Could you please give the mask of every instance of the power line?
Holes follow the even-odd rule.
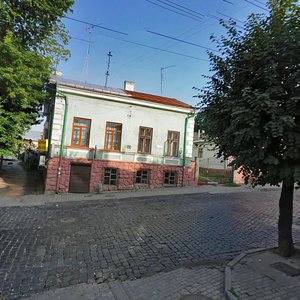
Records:
[[[84,39],[71,36],[69,37],[72,39],[77,40],[88,43],[93,43],[91,41]]]
[[[194,17],[188,14],[179,12],[175,10],[171,9],[159,4],[149,0],[145,0],[148,2],[152,4],[160,7],[167,10],[172,12],[186,17],[192,19],[196,21],[200,22],[203,20],[199,17]]]
[[[222,1],[230,4],[233,5],[234,3],[230,1],[226,0],[222,0]]]
[[[147,30],[148,33],[149,31],[149,33],[157,35],[170,39],[180,42],[191,45],[201,48],[211,51],[218,52],[220,52],[216,50],[208,47],[202,46],[198,44],[193,43],[186,41],[173,37],[159,33],[158,33],[151,31]]]
[[[243,23],[245,22],[238,19],[225,14],[218,11],[217,12],[217,13],[223,16],[238,22]]]
[[[64,18],[74,21],[88,25],[99,28],[110,31],[124,35],[127,35],[127,33],[126,33],[112,29],[98,25],[92,23],[77,19],[65,16]]]
[[[266,5],[266,3],[264,3],[258,0],[254,0],[254,1],[263,5]]]
[[[128,43],[136,45],[143,47],[144,47],[156,50],[163,52],[170,53],[176,55],[185,57],[190,58],[197,60],[209,62],[209,60],[205,59],[203,59],[196,57],[188,55],[173,51],[160,48],[151,46],[144,44],[135,42],[120,38],[112,37],[113,36],[104,35],[107,37],[118,40]]]
[[[209,17],[213,19],[215,19],[219,21],[221,20],[218,16],[210,15],[206,15]],[[241,29],[245,29],[243,27],[235,23],[234,26]],[[224,20],[228,22],[230,20],[228,19]],[[232,19],[229,15],[228,17]]]
[[[167,5],[173,7],[180,7],[176,9],[180,10],[184,11],[184,10],[190,13],[198,15],[202,17],[204,16],[203,14],[196,11],[188,8],[188,7],[183,6],[169,0],[157,0],[155,1],[162,2],[168,2],[173,4],[176,6],[170,5],[172,4],[164,3]]]
[[[264,7],[263,7],[252,2],[248,0],[243,0],[259,8],[268,12],[270,11]]]

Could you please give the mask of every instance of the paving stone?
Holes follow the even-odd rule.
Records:
[[[267,192],[220,194],[200,194],[160,196],[142,198],[112,199],[70,202],[26,207],[1,207],[0,214],[0,290],[4,296],[11,299],[30,295],[42,291],[46,288],[55,288],[80,283],[94,282],[93,273],[103,272],[103,276],[99,281],[135,279],[139,277],[144,277],[158,273],[177,269],[183,266],[196,266],[200,264],[212,262],[225,262],[243,251],[273,244],[277,241],[278,192],[269,191]],[[206,276],[200,272],[200,281],[203,285],[203,292],[212,292],[220,286],[212,286],[211,290],[205,290]],[[300,203],[296,199],[294,207],[294,215],[300,215]],[[294,240],[300,240],[300,227],[295,227],[294,232]],[[28,284],[24,284],[23,279],[17,274],[24,274]],[[208,270],[217,276],[216,269]],[[118,272],[122,265],[124,272]]]

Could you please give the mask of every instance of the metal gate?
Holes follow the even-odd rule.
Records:
[[[91,169],[91,165],[85,164],[71,164],[70,181],[69,188],[69,192],[74,193],[88,193],[89,191],[90,183]]]

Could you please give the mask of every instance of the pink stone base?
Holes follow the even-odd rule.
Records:
[[[116,186],[111,185],[102,187],[105,191],[112,190],[138,189],[142,187],[135,184],[135,174],[137,170],[146,169],[150,171],[149,183],[148,188],[156,188],[163,187],[164,171],[173,171],[177,172],[177,186],[196,186],[197,182],[195,179],[195,164],[193,161],[190,167],[175,166],[152,164],[125,162],[112,161],[93,159],[72,159],[55,157],[48,160],[47,174],[45,188],[45,192],[57,192],[61,193],[68,192],[70,177],[71,163],[85,163],[91,165],[90,192],[98,192],[98,183],[103,182],[103,176],[104,168],[118,168],[118,177]],[[58,175],[58,170],[60,164],[60,175]],[[143,185],[143,189],[148,186]]]

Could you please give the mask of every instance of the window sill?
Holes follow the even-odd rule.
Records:
[[[96,149],[104,152],[108,152],[121,153],[125,153],[125,151],[117,150],[103,149]]]
[[[84,146],[71,145],[69,146],[65,146],[63,147],[68,149],[69,148],[83,149],[88,150],[96,150],[93,148],[86,147]]]

